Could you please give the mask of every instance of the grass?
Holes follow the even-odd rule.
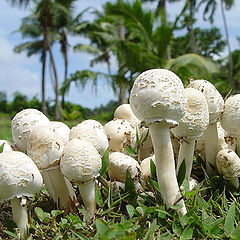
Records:
[[[1,140],[5,140],[12,141],[11,132],[11,121],[10,116],[6,114],[0,113],[0,138]]]

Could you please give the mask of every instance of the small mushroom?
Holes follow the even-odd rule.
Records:
[[[151,155],[153,156],[150,156],[142,160],[140,164],[141,172],[141,179],[146,183],[147,183],[148,177],[152,177],[151,170],[151,159],[155,165],[155,155]]]
[[[49,123],[50,121],[42,112],[36,109],[34,109],[28,108],[30,109],[25,109],[17,113],[13,118],[11,122],[11,126],[12,138],[15,145],[18,150],[23,152],[26,153],[27,149],[27,143],[29,135],[31,132],[32,128],[38,125],[45,125]]]
[[[229,149],[223,149],[219,151],[216,157],[216,165],[219,173],[227,180],[237,189],[239,188],[239,182],[238,178],[240,175],[240,159],[236,153],[233,150]]]
[[[11,141],[4,140],[0,140],[0,146],[4,145],[3,146],[2,152],[9,151],[15,151],[16,150],[13,144],[14,143],[9,142]]]
[[[168,208],[177,202],[181,206],[179,210],[184,214],[187,212],[183,200],[180,200],[181,197],[175,171],[175,163],[169,129],[178,125],[179,120],[185,115],[186,109],[186,98],[184,92],[184,88],[181,79],[171,71],[163,69],[152,69],[144,72],[139,75],[134,82],[134,84],[130,94],[130,105],[135,115],[144,123],[149,126],[149,129],[153,144],[155,156],[157,178],[159,187],[163,200],[166,204]]]
[[[96,210],[95,184],[95,179],[99,174],[99,170],[101,169],[102,163],[101,156],[91,142],[74,138],[68,142],[63,151],[61,157],[60,165],[61,171],[66,178],[72,183],[76,183],[79,189],[80,194],[84,204],[88,211],[93,215]]]
[[[26,206],[25,197],[32,197],[35,193],[39,192],[42,186],[42,177],[37,167],[32,160],[25,154],[21,152],[17,151],[12,151],[8,152],[4,152],[0,154],[0,199],[5,200],[10,200],[11,202],[13,217],[13,219],[17,226],[20,230],[20,234],[22,237],[27,233],[28,221],[28,215]]]

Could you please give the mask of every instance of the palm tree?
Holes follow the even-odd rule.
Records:
[[[8,0],[6,1],[10,1],[12,5],[18,5],[16,6],[23,7],[21,6],[27,7],[30,3],[31,2],[34,0]]]
[[[229,66],[228,73],[228,85],[231,86],[232,84],[232,75],[233,63],[231,49],[229,38],[228,29],[225,13],[225,10],[230,10],[233,6],[235,2],[235,0],[220,0],[221,13],[222,13],[223,20],[226,37],[226,41],[228,49]],[[218,0],[201,0],[198,6],[205,5],[204,11],[204,15],[203,16],[205,20],[208,19],[212,24],[214,16],[214,15],[216,11],[218,3]]]

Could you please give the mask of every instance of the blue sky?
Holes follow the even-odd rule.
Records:
[[[17,33],[13,33],[13,31],[19,28],[22,18],[30,13],[29,9],[19,9],[10,5],[9,1],[5,0],[0,0],[0,82],[1,84],[0,91],[5,91],[9,100],[11,100],[13,93],[18,91],[24,94],[30,98],[36,96],[40,98],[41,70],[41,65],[39,61],[39,56],[33,56],[28,58],[25,53],[15,54],[13,51],[14,46],[22,42],[21,36]],[[99,81],[97,95],[91,85],[89,83],[84,89],[76,88],[74,84],[73,84],[66,99],[74,103],[80,104],[85,107],[94,108],[106,103],[112,99],[116,99],[116,97],[109,86],[103,81]],[[240,17],[240,1],[236,1],[236,3],[232,10],[226,13],[229,28],[230,42],[233,50],[240,47],[235,37],[240,36],[240,29],[239,25]],[[80,53],[74,53],[70,49],[69,58],[69,72],[73,73],[77,70],[90,69],[89,62],[91,58],[89,55]],[[87,7],[94,7],[99,9],[107,0],[79,0],[76,4],[76,13]],[[174,19],[181,7],[182,3],[168,5],[167,8],[170,19]],[[55,47],[55,57],[57,62],[58,74],[61,82],[63,78],[63,62],[61,57]],[[219,27],[222,32],[223,36],[225,36],[221,14],[219,6],[217,11],[214,26]],[[53,93],[51,84],[48,74],[47,76],[47,87],[46,94],[48,99],[53,99]],[[201,10],[198,14],[198,20],[195,26],[201,26],[205,28],[211,27],[210,23],[202,21]],[[91,70],[107,72],[105,64],[103,64],[99,64]],[[73,37],[69,40],[71,45],[84,41],[84,39]],[[115,65],[114,60],[112,64],[113,70]]]

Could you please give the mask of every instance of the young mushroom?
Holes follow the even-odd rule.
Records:
[[[185,214],[186,210],[183,200],[180,200],[181,196],[176,176],[174,155],[172,147],[169,129],[178,125],[178,123],[185,114],[186,110],[186,98],[184,92],[184,88],[181,79],[171,71],[163,69],[151,69],[140,74],[136,79],[130,94],[130,104],[134,113],[140,120],[148,125],[153,144],[155,156],[156,170],[159,187],[163,200],[168,208],[176,203],[180,204],[179,211]]]
[[[177,163],[177,174],[184,159],[186,166],[185,178],[190,179],[192,167],[193,158],[194,154],[195,140],[202,135],[204,131],[207,127],[209,123],[209,119],[208,106],[207,101],[203,93],[196,89],[192,88],[184,88],[185,95],[187,99],[187,109],[185,116],[179,121],[179,125],[171,130],[173,134],[181,139],[180,144],[180,148]]]
[[[2,146],[3,147],[2,152],[9,151],[15,151],[16,150],[14,146],[10,141],[4,140],[0,140],[0,146]]]
[[[21,111],[16,114],[13,118],[11,122],[11,127],[12,137],[14,144],[18,150],[23,152],[26,153],[27,149],[27,143],[29,135],[31,132],[32,128],[38,125],[44,125],[49,124],[50,121],[43,113],[36,109],[29,108]]]
[[[218,150],[218,138],[217,125],[217,121],[219,121],[221,113],[223,112],[224,105],[224,101],[221,95],[218,91],[213,84],[206,80],[195,80],[189,83],[188,87],[194,88],[202,92],[205,96],[207,100],[208,105],[209,117],[209,124],[207,128],[204,133],[205,148],[206,160],[206,167],[207,173],[212,177],[215,173],[214,169],[213,169],[216,165],[216,157]]]
[[[12,151],[8,152],[4,152],[0,154],[0,199],[5,200],[10,200],[12,208],[13,219],[19,229],[22,238],[27,233],[28,223],[28,215],[25,201],[25,197],[32,197],[35,193],[39,192],[42,186],[42,177],[37,167],[32,160],[25,154],[21,152],[17,151]]]
[[[60,165],[61,171],[66,178],[71,182],[77,184],[82,199],[85,206],[91,215],[95,214],[96,208],[95,185],[95,179],[99,174],[99,170],[101,169],[102,163],[101,156],[91,142],[74,138],[68,142],[63,151],[61,157]]]
[[[223,149],[219,151],[216,157],[216,165],[219,173],[227,180],[237,189],[239,188],[239,182],[238,178],[240,175],[240,159],[236,153],[233,150],[229,149]]]

